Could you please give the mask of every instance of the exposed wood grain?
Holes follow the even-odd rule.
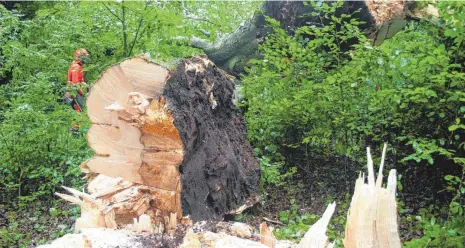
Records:
[[[266,223],[267,222],[264,222],[260,224],[260,243],[261,243],[271,248],[275,248],[276,244],[276,239],[272,232],[268,227]]]
[[[164,67],[150,62],[143,57],[126,60],[107,69],[91,89],[87,100],[88,116],[92,123],[87,136],[89,145],[96,155],[81,165],[82,171],[88,174],[90,179],[88,190],[92,195],[70,191],[73,196],[58,194],[63,198],[81,206],[83,213],[76,226],[76,230],[85,227],[102,227],[115,228],[119,225],[131,224],[134,219],[144,222],[138,230],[151,230],[147,225],[151,225],[147,218],[155,218],[155,211],[164,216],[175,216],[182,217],[180,196],[180,175],[178,167],[184,160],[184,148],[178,131],[174,125],[172,115],[166,107],[168,103],[162,95],[169,72]],[[170,224],[177,223],[177,220],[171,220]]]
[[[386,143],[383,150],[382,160],[376,182],[374,173],[373,164],[369,148],[367,148],[368,166],[368,184],[365,183],[365,175],[360,175],[356,182],[355,190],[351,202],[346,224],[344,246],[349,248],[362,247],[373,247],[377,248],[385,247],[400,248],[401,244],[398,232],[397,219],[397,209],[395,197],[396,187],[396,170],[391,170],[388,177],[387,188],[382,188],[382,175],[386,150]]]

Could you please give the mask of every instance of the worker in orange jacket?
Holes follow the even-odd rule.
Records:
[[[68,70],[67,86],[70,88],[76,89],[77,94],[76,98],[72,96],[69,90],[66,91],[64,99],[67,103],[71,105],[76,112],[81,112],[84,105],[84,89],[86,85],[84,78],[83,65],[88,63],[89,57],[89,52],[85,49],[81,48],[81,49],[76,50],[74,54],[75,58]]]

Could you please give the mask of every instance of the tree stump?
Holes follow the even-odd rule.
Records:
[[[194,57],[176,62],[172,70],[152,62],[144,57],[136,57],[122,62],[107,69],[91,89],[87,99],[88,113],[91,124],[87,137],[89,145],[95,152],[95,156],[81,165],[82,171],[86,173],[89,180],[88,190],[90,194],[73,192],[74,201],[69,196],[59,195],[80,205],[87,216],[95,216],[96,220],[82,222],[105,227],[113,227],[133,223],[134,219],[144,214],[150,215],[156,225],[173,226],[169,216],[177,216],[178,221],[183,216],[189,215],[194,220],[204,220],[219,219],[250,199],[257,197],[260,172],[258,163],[248,142],[244,119],[232,101],[234,94],[234,81],[205,57]]]

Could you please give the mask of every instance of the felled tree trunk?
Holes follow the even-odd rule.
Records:
[[[161,223],[172,226],[173,218],[179,219],[184,215],[190,215],[193,220],[217,219],[257,195],[260,173],[258,164],[251,148],[246,139],[246,130],[243,118],[233,104],[234,82],[205,57],[195,57],[177,62],[171,71],[142,57],[126,60],[108,69],[91,89],[87,101],[89,119],[92,123],[88,133],[88,143],[95,152],[95,156],[80,166],[89,178],[88,194],[74,192],[74,201],[68,195],[67,199],[81,205],[86,211],[87,219],[100,219],[93,221],[83,220],[82,228],[91,225],[102,227],[113,227],[132,223],[133,219],[145,214],[150,215],[155,224]]]
[[[271,32],[266,26],[265,15],[279,21],[283,29],[289,34],[293,34],[296,29],[303,26],[308,26],[315,25],[319,26],[330,21],[310,14],[316,10],[310,4],[306,5],[301,1],[267,1],[262,5],[260,13],[254,15],[234,31],[214,42],[210,42],[197,37],[191,38],[191,46],[202,49],[209,57],[215,63],[223,69],[234,75],[238,75],[243,72],[244,67],[250,59],[259,58],[258,46],[266,37]],[[403,0],[395,1],[363,0],[365,1],[344,1],[343,7],[338,12],[338,14],[351,14],[357,10],[361,10],[353,16],[365,22],[359,27],[366,32],[368,36],[372,38],[375,45],[381,44],[385,39],[389,39],[406,25],[409,18],[420,19],[427,17],[416,10],[416,5]],[[436,16],[433,9],[431,13]]]

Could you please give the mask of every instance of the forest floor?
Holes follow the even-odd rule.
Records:
[[[63,201],[49,202],[42,202],[36,201],[20,208],[9,205],[0,205],[0,232],[3,236],[0,245],[4,247],[35,247],[39,245],[47,243],[50,241],[73,231],[73,225],[80,212],[79,207],[75,206]],[[54,204],[56,207],[49,207]]]
[[[300,172],[279,186],[267,186],[261,190],[262,194],[261,203],[247,210],[238,220],[245,222],[256,228],[266,219],[274,221],[267,223],[277,229],[284,229],[289,228],[294,232],[298,231],[301,216],[308,214],[316,216],[315,221],[320,217],[330,202],[337,201],[337,207],[328,231],[332,229],[333,237],[343,237],[344,232],[345,220],[358,173],[365,170],[361,164],[349,161],[342,157],[337,158],[319,159],[312,159],[305,167],[313,173]],[[434,205],[438,208],[447,206],[452,198],[450,194],[441,189],[445,187],[442,180],[444,175],[438,172],[437,168],[425,165],[421,170],[417,168],[417,172],[408,178],[408,188],[403,187],[399,180],[397,193],[399,218],[399,231],[402,241],[407,241],[422,236],[421,230],[417,228],[418,220],[414,217],[421,214],[421,210]],[[411,173],[397,167],[398,175]],[[387,168],[393,169],[393,161],[387,161]],[[292,209],[297,210],[293,215]],[[403,168],[411,168],[409,165]],[[297,238],[286,236],[291,239]]]
[[[336,201],[338,205],[329,228],[334,237],[342,237],[344,232],[345,220],[358,171],[364,171],[363,166],[357,163],[350,163],[344,158],[329,158],[327,159],[314,159],[305,166],[307,173],[301,170],[292,177],[275,186],[267,185],[261,189],[261,199],[259,203],[238,216],[231,216],[226,220],[245,222],[257,230],[260,224],[265,221],[276,229],[289,229],[288,233],[301,232],[302,236],[305,230],[300,230],[302,216],[307,215],[313,216],[315,221],[320,217],[330,202]],[[71,205],[67,202],[58,201],[34,202],[20,208],[9,205],[0,205],[0,233],[7,242],[8,247],[34,247],[48,242],[72,231],[75,220],[79,215],[79,207]],[[399,214],[399,226],[401,239],[405,241],[422,235],[420,231],[415,229],[416,219],[411,217],[419,214],[421,208],[427,208],[431,203],[438,206],[447,205],[449,197],[443,192],[434,198],[430,196],[437,188],[443,188],[441,184],[434,184],[436,171],[434,167],[425,167],[424,172],[415,174],[417,182],[408,185],[409,189],[398,190]],[[277,238],[298,239],[298,236],[285,236],[286,232],[282,232],[284,235],[277,235]]]

